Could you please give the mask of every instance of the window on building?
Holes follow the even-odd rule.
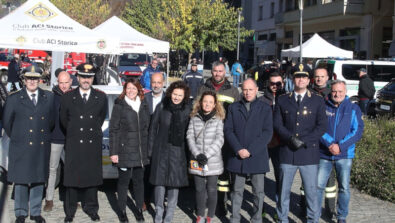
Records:
[[[269,41],[275,41],[276,39],[276,33],[271,33],[270,36]]]
[[[267,34],[262,34],[258,35],[258,40],[261,41],[269,39],[267,38]]]
[[[271,4],[270,17],[271,18],[275,17],[274,16],[274,12],[275,4],[273,1]]]
[[[317,33],[324,39],[329,42],[333,44],[335,43],[335,31],[325,31]]]
[[[283,0],[280,0],[279,3],[279,12],[283,12]]]
[[[288,11],[290,11],[294,9],[293,1],[291,0],[286,0],[285,10]]]
[[[263,6],[259,6],[258,17],[258,21],[261,21],[263,18]]]
[[[360,28],[346,28],[348,29],[344,29],[340,30],[339,35],[340,36],[352,36],[359,35],[360,33]]]
[[[286,32],[285,33],[285,38],[293,38],[293,31],[288,31]]]
[[[392,41],[392,27],[383,27],[382,42],[381,57],[389,57],[388,53],[389,51],[390,45]]]

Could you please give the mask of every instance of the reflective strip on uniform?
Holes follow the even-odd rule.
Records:
[[[325,192],[328,193],[328,192],[332,192],[336,191],[337,186],[335,184],[334,186],[328,187],[325,188]]]
[[[256,72],[255,73],[254,77],[255,81],[257,81],[259,77],[258,73],[259,75],[258,71]]]
[[[227,96],[226,95],[218,94],[217,97],[218,101],[223,102],[233,103],[235,100],[233,97]]]
[[[327,193],[326,191],[325,196],[327,198],[335,198],[337,193],[335,192]]]
[[[300,187],[300,191],[302,196],[306,195],[305,194],[304,191],[304,188],[302,187]]]
[[[225,186],[229,185],[229,181],[228,180],[224,181],[219,180],[218,179],[217,184],[221,186]]]
[[[223,192],[229,192],[229,190],[230,192],[229,187],[225,186],[218,186],[217,189],[218,191]]]

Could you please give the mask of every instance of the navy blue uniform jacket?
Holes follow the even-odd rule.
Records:
[[[322,135],[326,132],[327,126],[327,118],[325,112],[325,103],[323,97],[307,91],[301,102],[300,106],[298,106],[293,92],[280,96],[274,110],[274,128],[280,137],[283,144],[280,148],[280,164],[305,165],[309,165],[318,164],[320,159],[319,146],[319,142]],[[291,136],[296,136],[306,144],[308,148],[302,148],[295,151],[288,146]]]
[[[257,99],[251,102],[250,111],[248,112],[244,104],[245,102],[242,100],[234,103],[229,106],[226,120],[224,126],[225,137],[229,144],[230,154],[227,165],[227,169],[231,172],[245,174],[253,174],[269,172],[267,145],[272,138],[273,130],[272,110],[271,107],[262,101]],[[251,155],[249,158],[241,159],[238,155],[238,151],[244,148],[247,149]]]

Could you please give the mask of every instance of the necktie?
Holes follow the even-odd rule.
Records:
[[[297,103],[299,107],[301,102],[302,96],[301,95],[297,95]]]
[[[35,107],[37,103],[35,96],[37,95],[35,94],[31,94],[33,104],[34,104]]]
[[[87,101],[87,94],[85,92],[83,95],[83,102],[86,103]]]

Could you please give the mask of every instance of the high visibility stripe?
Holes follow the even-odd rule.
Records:
[[[304,190],[301,190],[301,195],[305,196],[303,195],[305,195]]]
[[[254,77],[255,81],[257,81],[259,77],[258,73],[259,75],[258,71],[256,72],[255,73]]]
[[[326,187],[325,190],[325,192],[331,192],[336,191],[337,186],[335,185],[331,187]]]
[[[229,187],[218,186],[217,189],[218,191],[225,192],[229,192],[229,190],[230,192]]]
[[[218,180],[217,183],[217,184],[221,186],[225,186],[229,185],[229,181],[222,181]]]
[[[325,196],[327,198],[335,198],[337,193],[335,192],[333,193],[326,193]]]
[[[235,100],[233,97],[227,96],[226,95],[218,94],[217,97],[218,101],[223,102],[233,103]]]

